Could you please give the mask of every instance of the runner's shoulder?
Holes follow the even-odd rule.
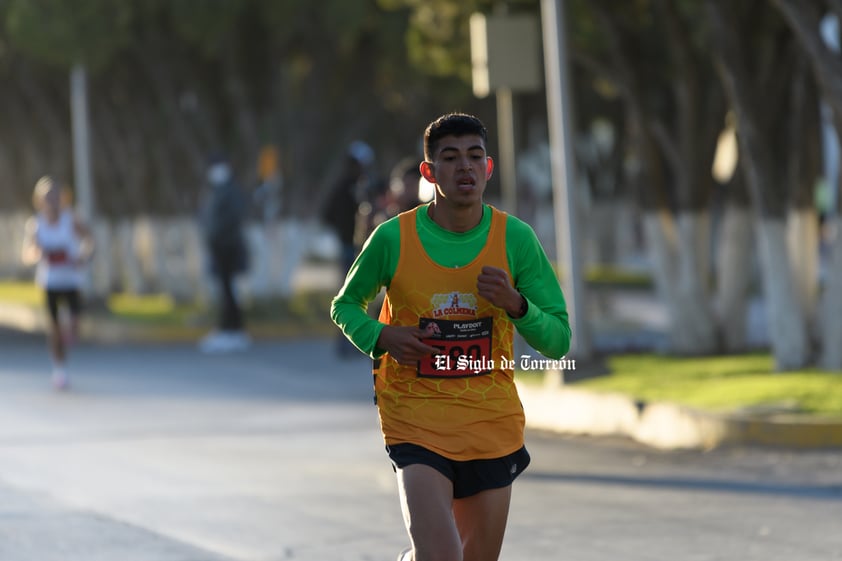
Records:
[[[523,220],[513,215],[507,214],[506,233],[507,242],[512,243],[523,243],[532,244],[537,238],[532,226]]]
[[[397,239],[399,237],[400,229],[400,225],[399,216],[395,216],[386,220],[375,227],[373,234],[383,237],[393,238]]]
[[[397,216],[389,219],[376,226],[370,235],[365,245],[377,247],[381,248],[385,246],[389,246],[400,243],[400,224]]]

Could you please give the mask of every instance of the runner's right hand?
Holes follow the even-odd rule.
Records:
[[[417,361],[432,354],[441,352],[436,348],[424,343],[420,340],[428,335],[423,329],[413,326],[393,326],[385,325],[382,330],[377,342],[377,347],[388,352],[398,363],[409,366],[414,366]]]

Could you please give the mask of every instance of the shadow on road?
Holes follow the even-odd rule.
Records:
[[[739,493],[743,494],[785,496],[794,498],[817,499],[832,501],[842,501],[842,485],[818,485],[808,484],[800,485],[783,483],[738,481],[703,478],[673,477],[638,477],[571,473],[563,474],[537,471],[531,472],[527,471],[521,477],[525,479],[566,483],[576,483],[669,490],[674,489],[706,492]]]

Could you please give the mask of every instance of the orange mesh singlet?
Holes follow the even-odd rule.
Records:
[[[421,326],[429,335],[424,342],[442,349],[442,353],[420,362],[417,367],[400,365],[386,353],[375,370],[375,392],[383,434],[387,445],[407,442],[420,445],[453,460],[489,459],[507,455],[523,446],[524,414],[513,379],[512,358],[514,328],[504,312],[477,294],[476,282],[483,266],[489,265],[504,269],[510,276],[505,247],[506,214],[493,208],[491,226],[485,246],[473,261],[463,267],[447,268],[436,264],[424,250],[416,230],[416,209],[400,215],[400,257],[380,314],[380,321],[393,326]]]

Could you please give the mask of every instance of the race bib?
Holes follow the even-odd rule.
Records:
[[[421,317],[418,326],[427,333],[422,342],[438,349],[440,351],[419,361],[417,369],[419,377],[447,378],[476,376],[487,374],[496,367],[491,357],[492,339],[492,317],[487,317],[468,320],[443,320]]]
[[[67,252],[64,249],[45,251],[47,261],[51,264],[63,264],[69,262],[69,256]]]

